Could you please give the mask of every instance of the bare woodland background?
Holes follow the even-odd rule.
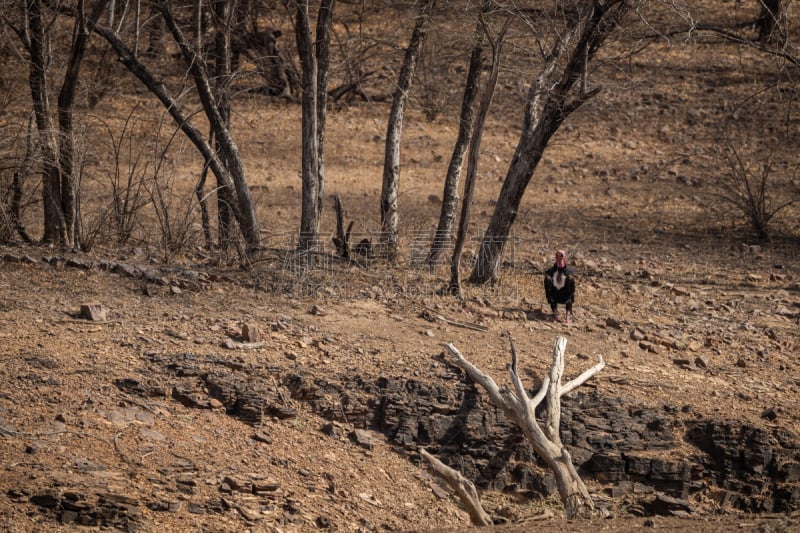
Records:
[[[674,163],[712,172],[705,180],[734,210],[723,216],[732,224],[748,225],[757,238],[767,239],[772,231],[791,236],[798,216],[786,206],[797,199],[793,142],[797,63],[791,31],[791,6],[740,2],[681,5],[673,2],[601,3],[593,11],[602,34],[596,43],[567,43],[570,30],[587,32],[591,17],[584,5],[429,2],[414,4],[255,2],[171,3],[121,2],[70,3],[12,2],[4,5],[3,221],[5,239],[23,238],[87,249],[97,245],[149,245],[168,259],[201,244],[206,254],[226,256],[232,248],[249,257],[274,236],[295,232],[299,247],[330,246],[332,196],[339,193],[344,209],[361,215],[354,229],[388,245],[378,253],[394,261],[398,244],[430,239],[429,262],[441,261],[460,223],[473,235],[485,235],[471,282],[494,278],[498,257],[481,257],[508,237],[516,211],[549,140],[568,117],[596,95],[605,113],[628,119],[629,129],[614,125],[610,136],[623,148],[635,142],[638,102],[623,99],[650,76],[632,69],[638,56],[654,46],[696,47],[696,61],[707,63],[709,89],[732,75],[746,82],[710,110],[701,110],[685,97],[686,122],[679,131],[664,125],[657,135],[691,141],[661,158],[658,172]],[[491,181],[505,177],[489,228],[455,219],[468,166]],[[406,98],[410,109],[434,127],[465,129],[458,137],[449,132],[454,148],[439,146],[429,163],[425,140],[402,136]],[[346,181],[362,154],[384,149],[380,198],[373,193],[381,180],[376,174],[364,196],[354,196]],[[326,114],[345,116],[360,110],[379,128],[381,138],[326,136]],[[480,98],[495,88],[476,130],[521,132],[515,160],[506,147],[482,146],[471,132]],[[288,164],[300,177],[293,199],[267,183]],[[711,42],[733,43],[739,66],[714,69],[720,58]],[[427,201],[444,201],[435,233],[429,221],[414,220],[414,214],[436,210]],[[547,177],[540,170],[528,195],[542,194]],[[577,135],[610,135],[579,124]],[[608,169],[609,174],[640,174],[642,169]],[[473,137],[474,160],[468,165],[465,155]],[[711,211],[722,205],[708,197],[703,204]],[[284,143],[300,137],[301,153]],[[536,129],[536,140],[526,140],[526,128]],[[403,185],[424,173],[423,184]],[[287,204],[288,211],[275,218],[279,204]],[[671,83],[681,86],[680,74]]]

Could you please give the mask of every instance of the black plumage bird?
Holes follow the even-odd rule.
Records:
[[[555,262],[545,273],[544,280],[545,293],[547,301],[551,308],[553,315],[553,321],[557,322],[559,318],[557,306],[561,304],[565,306],[565,322],[569,323],[571,320],[572,308],[575,296],[575,281],[572,270],[567,267],[566,254],[564,250],[557,250]]]

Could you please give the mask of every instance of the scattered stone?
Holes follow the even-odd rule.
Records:
[[[181,340],[188,340],[189,334],[185,332],[179,332],[175,330],[168,328],[164,330],[164,334],[170,337],[175,338]]]
[[[51,494],[42,494],[40,495],[35,495],[30,497],[29,501],[34,504],[40,507],[48,508],[49,509],[54,508],[59,505],[60,500],[55,496]]]
[[[262,514],[258,510],[249,508],[242,506],[237,506],[237,510],[242,516],[246,520],[253,522],[257,521],[263,518]]]
[[[743,357],[739,357],[736,362],[735,365],[740,368],[745,368],[748,366],[747,362]]]
[[[112,270],[113,272],[126,277],[137,278],[141,276],[142,272],[140,269],[132,265],[121,263],[117,263]]]
[[[103,322],[107,320],[107,313],[101,303],[93,302],[89,303],[81,304],[80,309],[80,317],[90,321]]]
[[[449,498],[448,492],[443,489],[438,483],[432,483],[431,488],[434,495],[440,499],[445,500]]]
[[[273,441],[271,437],[262,431],[259,431],[252,435],[253,439],[259,442],[261,442],[267,444],[272,444]]]
[[[162,433],[154,430],[142,427],[139,429],[139,433],[144,437],[155,441],[162,442],[167,440],[167,436]]]
[[[283,320],[279,319],[271,325],[272,332],[273,331],[285,331],[289,329],[289,323]]]
[[[656,515],[668,516],[676,513],[686,513],[691,514],[696,511],[689,501],[659,493],[656,497],[653,502],[649,503],[646,507],[649,512]]]
[[[709,362],[708,357],[704,355],[699,355],[701,356],[696,357],[694,361],[695,365],[699,368],[706,369],[709,367]]]
[[[341,438],[342,433],[342,429],[340,425],[335,422],[328,422],[322,426],[321,430],[324,434],[337,440]]]
[[[368,450],[372,450],[374,444],[374,440],[371,432],[366,430],[360,429],[355,429],[350,435],[351,439],[358,445],[363,448]]]
[[[637,341],[641,341],[644,340],[645,336],[644,332],[642,331],[638,328],[635,328],[631,331],[630,336],[631,340]]]
[[[313,305],[310,312],[312,315],[319,316],[323,316],[327,315],[327,311],[323,308],[317,304]]]
[[[190,474],[180,474],[176,479],[176,483],[190,487],[196,487],[197,483],[196,479]]]
[[[265,479],[260,479],[252,481],[252,491],[255,493],[273,493],[279,491],[281,487],[280,481]]]
[[[262,348],[267,345],[265,341],[253,342],[237,342],[232,339],[228,338],[223,341],[222,344],[223,347],[230,350],[243,349],[257,349]]]
[[[210,409],[211,407],[208,399],[201,394],[191,389],[187,389],[182,387],[175,387],[173,390],[172,397],[186,407],[204,409]]]
[[[183,291],[176,285],[170,285],[169,290],[170,293],[174,295],[178,295],[182,294]]]
[[[779,407],[771,407],[761,412],[761,417],[770,421],[773,421],[777,419],[779,414]]]
[[[608,317],[605,322],[606,326],[614,329],[621,330],[623,329],[620,321],[614,318],[610,317]]]
[[[661,352],[660,351],[659,347],[652,343],[647,341],[643,340],[639,342],[639,347],[642,349],[654,354],[658,354]]]
[[[242,492],[252,492],[252,485],[249,481],[242,478],[230,476],[225,476],[222,481],[222,483],[230,487],[233,491]]]
[[[261,339],[260,332],[257,324],[251,322],[247,322],[242,326],[241,335],[242,339],[247,343],[258,343]]]
[[[672,286],[671,291],[672,293],[678,296],[691,296],[691,292],[687,289],[682,287],[676,286]]]

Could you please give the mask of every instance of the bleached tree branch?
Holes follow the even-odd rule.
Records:
[[[467,479],[459,472],[443,463],[424,449],[420,449],[420,453],[431,465],[434,470],[451,488],[463,503],[470,517],[472,524],[478,526],[489,526],[493,523],[490,516],[486,513],[481,504],[480,499],[475,486],[471,481]]]

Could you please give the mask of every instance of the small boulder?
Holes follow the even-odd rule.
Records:
[[[250,322],[246,323],[242,326],[241,336],[244,341],[250,343],[254,343],[259,342],[261,337],[260,332],[258,326],[254,323]]]
[[[82,304],[80,307],[80,317],[89,320],[97,322],[104,322],[107,318],[107,314],[106,310],[101,303],[95,302]]]
[[[776,420],[779,414],[779,407],[771,407],[761,412],[761,417],[767,420],[772,421]]]
[[[350,435],[351,439],[359,446],[367,450],[371,450],[374,445],[374,440],[372,436],[371,432],[361,429],[355,429]]]

